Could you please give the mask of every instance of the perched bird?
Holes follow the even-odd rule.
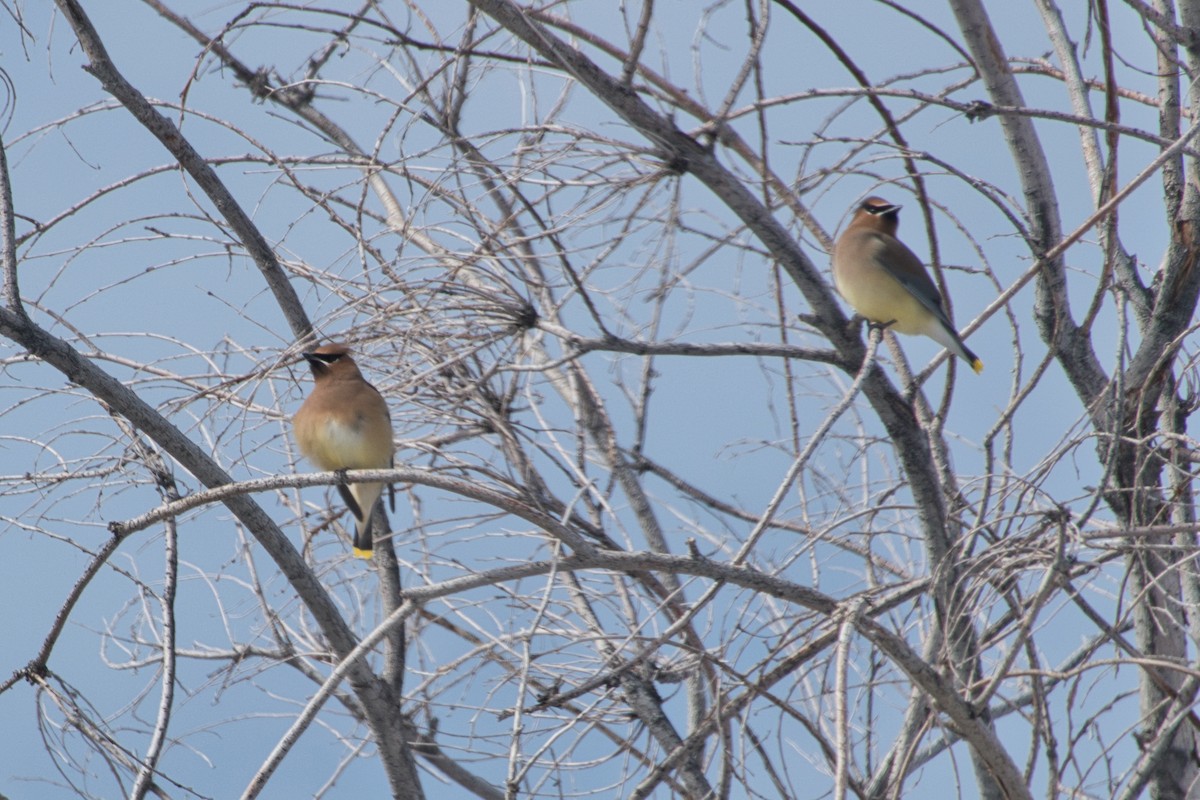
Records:
[[[920,259],[896,237],[901,206],[889,203],[878,197],[869,197],[861,203],[846,229],[835,243],[832,261],[834,283],[839,293],[858,313],[871,322],[889,326],[900,333],[929,336],[965,360],[977,374],[983,370],[983,363],[963,342],[952,325],[944,309],[942,297]]]
[[[393,434],[388,406],[379,391],[365,380],[347,347],[339,344],[326,344],[303,354],[313,373],[315,387],[293,418],[294,433],[300,449],[306,458],[322,470],[373,469],[392,467],[394,453]],[[372,512],[382,493],[383,483],[356,483],[338,486],[341,496],[357,519],[354,555],[369,559],[373,553]]]

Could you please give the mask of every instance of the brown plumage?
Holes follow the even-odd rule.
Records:
[[[382,395],[365,379],[344,345],[328,344],[303,354],[313,373],[315,386],[293,418],[294,433],[300,449],[307,459],[322,470],[389,468],[392,464],[394,451],[393,434],[388,407]],[[350,485],[338,485],[339,492],[358,521],[353,549],[356,556],[370,558],[373,551],[373,536],[370,524],[373,510],[382,493],[383,483],[355,483]]]
[[[896,237],[900,207],[877,197],[869,197],[861,203],[848,226],[836,242],[832,261],[835,286],[844,299],[861,315],[872,322],[887,325],[899,333],[929,336],[966,361],[977,374],[984,368],[982,362],[962,341],[946,314],[941,295],[920,259]]]

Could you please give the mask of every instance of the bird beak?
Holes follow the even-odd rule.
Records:
[[[325,361],[321,359],[320,355],[312,352],[306,352],[301,354],[307,363],[314,377],[321,375],[328,370],[328,365]]]

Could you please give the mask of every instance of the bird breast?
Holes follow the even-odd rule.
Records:
[[[845,300],[864,318],[879,324],[891,323],[891,329],[904,334],[928,334],[930,311],[891,273],[895,266],[885,263],[888,256],[887,241],[879,234],[863,232],[846,252],[837,252],[834,257],[840,260],[834,273],[836,287]]]
[[[348,419],[330,417],[323,421],[314,436],[297,437],[308,446],[302,448],[304,456],[324,470],[385,468],[390,466],[392,451],[391,437],[385,433],[378,435],[369,430],[362,415],[356,415]]]

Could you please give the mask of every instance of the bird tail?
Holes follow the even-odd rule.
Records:
[[[357,526],[353,546],[353,553],[355,557],[366,559],[371,559],[373,555],[373,538],[372,523],[370,517]]]
[[[984,365],[982,361],[971,351],[963,345],[961,355],[968,363],[976,374],[982,373]]]
[[[360,509],[362,513],[356,513],[357,523],[353,546],[353,553],[357,558],[370,559],[373,554],[373,520],[383,488],[383,484],[354,484],[351,490],[356,502],[356,506]],[[380,507],[379,514],[384,513]]]
[[[983,367],[983,363],[962,341],[956,332],[952,332],[955,346],[951,348],[952,351],[967,362],[976,374],[982,373]]]
[[[982,372],[984,366],[982,361],[965,344],[952,326],[939,319],[936,333],[941,335],[932,335],[933,338],[946,347],[953,353],[967,362],[974,372],[978,374]]]

